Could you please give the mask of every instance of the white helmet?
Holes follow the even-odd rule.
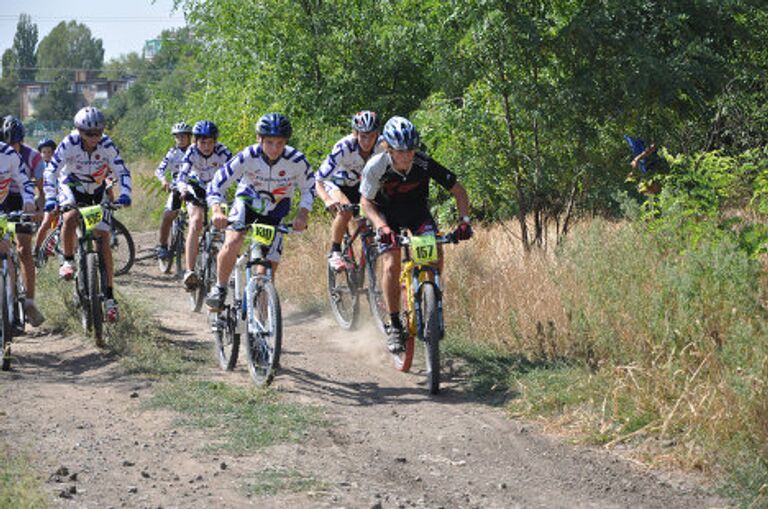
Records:
[[[96,129],[103,130],[105,126],[105,119],[103,113],[96,108],[88,106],[83,108],[78,111],[74,118],[74,124],[77,129],[87,130],[90,129]]]

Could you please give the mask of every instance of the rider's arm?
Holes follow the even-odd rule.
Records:
[[[459,217],[462,218],[469,217],[469,200],[468,195],[465,189],[462,185],[457,182],[450,190],[456,201],[458,212]]]
[[[62,162],[66,148],[69,146],[69,138],[67,138],[58,146],[53,155],[44,172],[43,179],[44,183],[43,187],[46,200],[56,199],[58,191],[59,168]]]
[[[206,190],[206,200],[209,206],[214,213],[221,213],[220,204],[225,201],[226,191],[233,180],[237,181],[241,178],[245,170],[250,157],[246,148],[228,161],[217,170],[213,178],[209,183]]]
[[[27,166],[18,155],[11,166],[11,175],[20,190],[24,205],[25,212],[30,212],[34,210],[35,199],[34,194],[34,182],[29,175]]]
[[[121,196],[126,196],[130,198],[132,193],[132,183],[131,174],[124,162],[117,148],[111,140],[109,140],[105,143],[105,147],[110,151],[110,168],[120,185],[120,192]]]
[[[364,215],[371,223],[375,230],[387,225],[385,218],[381,215],[374,201],[362,196],[361,195],[360,204]]]
[[[384,153],[372,157],[366,164],[361,175],[360,190],[361,196],[360,203],[364,214],[371,222],[375,229],[379,228],[386,225],[386,221],[380,213],[374,201],[379,191],[381,183],[380,182],[390,160],[388,154]]]
[[[166,154],[157,168],[155,172],[156,177],[160,181],[161,185],[167,184],[166,177],[166,172],[168,164],[173,153],[174,148],[171,148]]]

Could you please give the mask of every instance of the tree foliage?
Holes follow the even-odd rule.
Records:
[[[36,76],[39,81],[54,80],[63,74],[72,80],[75,71],[79,69],[88,70],[94,75],[100,70],[103,64],[104,52],[101,39],[94,38],[89,28],[85,25],[72,21],[67,22],[63,21],[57,25],[40,41],[37,54],[39,69]]]

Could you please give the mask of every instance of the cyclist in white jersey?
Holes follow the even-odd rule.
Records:
[[[172,126],[171,133],[176,138],[176,145],[169,149],[155,173],[162,186],[164,191],[169,193],[162,220],[159,233],[159,244],[157,248],[157,257],[165,260],[171,256],[168,250],[168,240],[172,223],[181,207],[181,197],[175,186],[175,181],[181,168],[184,156],[190,144],[192,129],[189,125],[182,121]],[[171,178],[169,183],[167,172]]]
[[[29,170],[18,152],[12,146],[0,141],[0,211],[7,213],[21,211],[30,213],[35,211],[34,191],[34,184],[29,175]],[[31,239],[32,231],[22,231],[18,228],[16,236],[21,266],[21,272],[28,298],[25,303],[27,318],[31,325],[38,327],[45,319],[34,303],[35,266],[32,258]],[[0,251],[7,254],[9,247],[6,240],[0,237]],[[9,138],[3,132],[5,138]]]
[[[3,141],[19,154],[29,175],[38,190],[37,207],[41,209],[44,201],[42,194],[42,180],[45,164],[39,152],[28,145],[23,143],[25,134],[24,126],[21,121],[10,115],[3,118],[2,131]],[[22,275],[26,292],[25,308],[28,322],[35,327],[43,323],[44,318],[34,303],[36,276],[32,244],[32,231],[26,232],[18,231],[16,236]],[[15,195],[19,194],[18,188],[12,186],[11,192]]]
[[[44,213],[43,219],[38,228],[35,239],[35,246],[33,252],[33,256],[37,259],[41,245],[51,227],[58,219],[58,213],[54,211]],[[46,166],[51,160],[57,145],[55,141],[49,138],[43,138],[38,143],[37,148],[43,161],[43,175]],[[42,205],[38,205],[38,209],[44,209],[45,195],[42,186],[44,180],[41,175],[39,184],[41,185],[39,198],[42,198]]]
[[[335,215],[331,230],[331,249],[328,259],[330,267],[336,270],[344,269],[344,262],[341,255],[341,243],[348,224],[353,215],[351,210],[341,210],[341,206],[349,204],[358,204],[360,200],[359,183],[363,168],[371,156],[382,151],[379,141],[379,120],[376,112],[364,110],[355,114],[352,120],[353,132],[336,143],[331,152],[319,167],[316,185],[317,194],[323,201],[328,211]]]
[[[206,209],[206,188],[216,172],[221,167],[232,157],[230,150],[222,144],[217,142],[219,131],[213,122],[203,119],[195,124],[192,131],[195,140],[193,145],[188,148],[183,159],[181,168],[177,177],[176,187],[180,194],[181,198],[187,202],[189,215],[189,226],[185,249],[187,266],[183,281],[184,286],[189,291],[193,291],[199,283],[199,278],[194,269],[198,253],[198,239],[203,227]]]
[[[92,107],[84,107],[74,116],[74,124],[78,133],[68,135],[57,148],[45,171],[45,210],[50,212],[60,207],[65,208],[87,206],[100,204],[104,196],[107,178],[113,178],[119,183],[120,193],[117,203],[127,207],[131,205],[131,175],[112,140],[104,134],[105,120],[101,111]],[[101,240],[100,245],[107,272],[107,286],[105,290],[105,308],[107,321],[113,322],[118,320],[118,306],[113,294],[113,265],[110,244],[110,225],[103,220],[96,228],[96,234]],[[64,212],[62,230],[62,244],[64,259],[58,274],[62,279],[71,280],[74,275],[75,232],[79,213],[76,209]]]
[[[293,228],[298,231],[305,230],[314,199],[314,175],[310,165],[303,153],[287,144],[292,132],[291,124],[284,115],[277,113],[267,113],[260,118],[256,127],[257,143],[246,148],[229,161],[216,175],[208,188],[208,202],[213,212],[212,222],[219,228],[226,228],[229,223],[233,226],[226,230],[225,243],[217,258],[217,283],[207,296],[206,303],[213,312],[221,311],[225,300],[228,281],[246,234],[249,225],[257,222],[276,225],[289,213],[292,199],[296,192],[300,193],[299,210],[293,221]],[[239,182],[235,195],[235,201],[228,217],[223,212],[220,205],[224,200],[227,187],[234,180]],[[267,256],[275,273],[282,251],[282,235],[278,232]]]

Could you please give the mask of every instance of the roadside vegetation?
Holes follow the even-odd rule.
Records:
[[[42,488],[42,483],[31,467],[28,459],[25,455],[11,452],[5,447],[0,447],[0,507],[23,509],[38,509],[47,506],[47,497]]]

